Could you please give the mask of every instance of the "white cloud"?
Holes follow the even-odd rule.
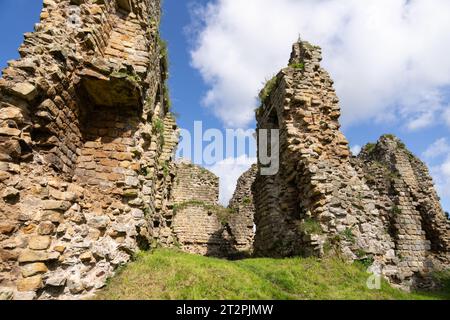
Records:
[[[448,109],[444,111],[443,116],[445,121],[448,127],[449,126],[450,128],[450,106]]]
[[[435,166],[431,167],[431,173],[435,181],[438,193],[444,200],[444,208],[447,204],[447,210],[449,210],[450,202],[448,200],[450,196],[450,153],[447,158],[442,164]]]
[[[431,162],[433,162],[436,164],[430,166],[430,172],[434,180],[436,185],[437,191],[442,200],[443,205],[446,210],[450,210],[450,146],[447,138],[442,138],[435,141],[422,155]]]
[[[351,146],[351,150],[352,154],[356,156],[361,152],[362,148],[360,145],[356,145],[352,147]]]
[[[427,150],[423,153],[424,157],[428,159],[432,159],[450,153],[450,146],[448,143],[446,138],[441,138],[436,141],[431,145],[427,148]]]
[[[220,178],[220,203],[225,206],[228,206],[229,201],[233,195],[236,187],[237,181],[242,174],[250,168],[252,164],[256,163],[257,159],[249,157],[244,155],[237,158],[228,158],[218,162],[212,166],[207,168],[215,174]]]
[[[300,32],[303,38],[323,47],[324,65],[334,77],[343,110],[343,123],[347,124],[370,119],[381,121],[401,121],[409,130],[417,130],[445,120],[450,124],[450,108],[443,106],[445,86],[450,85],[450,32],[450,1],[445,0],[267,0],[215,0],[199,10],[195,10],[194,45],[192,52],[192,65],[200,71],[210,89],[203,102],[228,126],[246,126],[251,122],[256,104],[255,97],[264,80],[287,64],[292,44]],[[446,117],[437,117],[445,111]]]

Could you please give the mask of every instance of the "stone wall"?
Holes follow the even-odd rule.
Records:
[[[17,299],[78,298],[89,295],[102,286],[117,267],[129,261],[133,253],[159,243],[169,246],[174,242],[171,226],[172,214],[169,201],[174,180],[173,151],[177,142],[176,123],[168,111],[165,84],[167,73],[165,52],[159,37],[160,4],[158,0],[135,1],[45,0],[40,22],[35,27],[35,32],[27,34],[19,50],[21,59],[9,62],[0,81],[0,287],[3,295]]]
[[[257,175],[253,188],[256,230],[254,249],[257,256],[323,255],[329,252],[338,251],[350,260],[364,260],[372,262],[372,269],[378,269],[395,283],[410,287],[416,279],[421,278],[421,272],[433,269],[431,265],[436,266],[436,257],[440,261],[448,261],[448,226],[444,221],[444,215],[425,166],[408,152],[400,152],[401,148],[378,148],[381,159],[361,156],[358,166],[351,157],[347,140],[341,132],[339,122],[340,112],[339,103],[329,74],[320,67],[321,49],[306,42],[299,42],[294,45],[289,65],[270,81],[261,94],[262,106],[257,111],[258,129],[279,129],[280,169],[276,175]],[[387,173],[400,176],[388,183],[384,181],[371,185],[367,180],[378,160],[391,168]],[[390,142],[384,138],[377,145],[400,144],[395,138]],[[394,219],[389,212],[393,210],[399,213]]]
[[[199,166],[193,164],[184,160],[177,163],[176,175],[176,179],[173,192],[173,200],[174,204],[178,204],[191,201],[203,202],[212,205],[217,205],[219,201],[219,178],[209,171]]]
[[[234,203],[229,209],[219,205],[219,178],[204,168],[185,161],[177,162],[176,176],[172,200],[174,204],[173,211],[174,218],[173,228],[174,234],[177,238],[178,244],[182,250],[191,253],[224,258],[237,258],[251,253],[253,236],[253,215],[247,211],[249,203],[243,207],[238,204],[239,198],[238,194],[243,193],[244,189],[236,194]],[[251,183],[247,183],[246,189],[250,189]]]
[[[385,225],[388,232],[395,244],[395,250],[397,258],[396,264],[397,268],[396,272],[391,272],[390,277],[395,283],[404,283],[410,281],[427,279],[424,271],[445,268],[449,266],[450,234],[450,221],[446,218],[435,190],[433,182],[425,165],[409,151],[399,139],[391,135],[385,135],[375,144],[368,144],[356,159],[353,159],[354,165],[363,176],[370,189],[374,191],[377,207],[384,218]],[[417,281],[409,284],[420,286],[429,285],[429,282]]]
[[[236,213],[230,218],[230,226],[236,242],[235,247],[237,251],[250,254],[253,254],[253,245],[255,233],[255,218],[254,216],[255,212],[252,185],[253,186],[257,174],[258,166],[255,164],[238,179],[236,189],[229,204],[229,208]]]

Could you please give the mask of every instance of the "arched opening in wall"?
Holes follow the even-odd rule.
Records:
[[[297,198],[292,190],[295,190],[295,175],[291,186],[287,182],[289,177],[296,168],[289,168],[289,155],[287,152],[287,144],[281,123],[277,108],[273,105],[269,105],[264,114],[258,117],[258,129],[268,129],[268,146],[261,146],[260,140],[258,147],[260,151],[266,148],[271,159],[278,158],[278,169],[271,173],[265,175],[262,170],[258,176],[253,189],[253,194],[255,201],[255,219],[256,231],[254,244],[255,256],[271,256],[275,257],[288,256],[294,253],[292,234],[292,217],[297,207],[295,202]],[[272,150],[270,141],[274,138],[278,138],[278,150]],[[277,135],[273,135],[273,130],[277,130]],[[260,162],[260,168],[264,165]]]
[[[108,96],[107,92],[102,91],[105,84],[83,79],[78,89],[79,125],[81,136],[81,150],[75,166],[75,178],[82,184],[97,186],[103,189],[115,187],[117,181],[126,181],[126,176],[132,176],[132,170],[127,169],[132,161],[136,161],[136,154],[129,152],[134,144],[133,137],[139,126],[142,109],[139,104],[126,103],[116,100],[110,96],[100,104],[98,99],[91,99],[93,88],[97,88],[99,95]],[[108,90],[115,90],[108,87],[104,87]],[[90,91],[85,88],[91,86]]]

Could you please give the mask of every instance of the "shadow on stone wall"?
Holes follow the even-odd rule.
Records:
[[[252,257],[251,253],[241,251],[236,248],[237,243],[233,235],[232,230],[229,224],[225,224],[221,229],[212,234],[208,242],[207,247],[207,251],[206,256],[228,259],[229,260],[240,260]]]

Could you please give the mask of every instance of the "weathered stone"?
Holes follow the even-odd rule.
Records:
[[[2,193],[2,198],[5,199],[12,199],[18,197],[20,195],[20,191],[12,187],[8,187],[4,189]]]
[[[12,87],[11,92],[15,95],[28,101],[30,101],[34,100],[37,96],[37,90],[35,86],[29,83],[25,82],[26,83],[18,83]]]
[[[4,127],[0,127],[0,136],[20,136],[21,132],[21,130],[14,128]]]
[[[14,295],[14,290],[11,288],[6,288],[0,287],[0,301],[11,300],[13,299]]]
[[[89,252],[86,252],[80,255],[80,259],[82,262],[89,263],[93,261],[95,261],[95,259],[92,253],[93,252],[87,251]]]
[[[11,233],[15,230],[16,226],[14,223],[4,222],[0,222],[0,234],[7,234]]]
[[[72,192],[61,192],[57,190],[53,189],[51,189],[50,192],[50,196],[55,199],[57,200],[61,200],[67,202],[75,202],[78,198],[77,194],[76,194]],[[63,203],[63,208],[64,206],[64,205],[68,205],[67,203]]]
[[[20,253],[16,250],[6,250],[2,248],[0,248],[0,260],[3,261],[14,261],[18,260],[19,254]]]
[[[0,111],[0,120],[12,120],[16,122],[17,123],[23,123],[24,119],[24,117],[22,109],[16,107],[10,106],[11,107],[1,108]]]
[[[33,263],[25,265],[21,267],[22,276],[25,278],[33,276],[37,274],[47,273],[48,269],[44,263],[39,262],[37,263]]]
[[[46,279],[45,284],[49,286],[56,287],[60,287],[65,286],[67,280],[67,276],[63,273],[57,273],[52,275]]]
[[[71,207],[71,203],[68,201],[49,200],[45,200],[44,202],[43,200],[43,209],[46,210],[55,210],[66,211]]]
[[[66,249],[66,246],[62,245],[58,245],[54,247],[53,250],[61,254],[63,254]]]
[[[28,291],[30,292],[15,292],[14,295],[14,300],[23,301],[28,301],[36,299],[37,295],[36,292],[30,291],[32,292]]]
[[[90,227],[100,229],[106,229],[110,222],[110,219],[106,216],[89,216],[91,217],[87,217],[87,223]]]
[[[23,250],[19,256],[18,261],[21,263],[42,262],[56,260],[59,258],[60,254],[56,252],[50,253],[43,251],[38,251],[30,250],[26,249],[28,250]]]
[[[42,287],[43,285],[42,276],[40,275],[35,275],[37,276],[27,277],[29,278],[19,279],[17,282],[17,287],[18,291],[25,292],[32,291],[36,291]]]
[[[36,237],[31,237],[29,240],[29,248],[33,250],[44,250],[48,249],[51,243],[51,240],[49,236],[34,236]]]
[[[43,221],[45,222],[41,222],[38,227],[38,233],[41,235],[50,235],[54,233],[55,229],[55,227],[53,223],[49,221]]]

